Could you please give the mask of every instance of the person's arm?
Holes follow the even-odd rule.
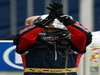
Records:
[[[72,47],[71,45],[71,49],[75,50],[80,53],[85,53],[86,51],[86,46],[90,44],[92,39],[91,31],[90,33],[84,26],[80,25],[80,23],[72,19],[69,19],[69,22],[67,17],[66,19],[65,17],[65,20],[63,22],[64,24],[71,33],[71,40],[70,40]]]
[[[40,32],[44,29],[40,27],[34,27],[34,25],[29,26],[31,27],[27,27],[19,32],[16,36],[14,40],[14,44],[17,46],[16,51],[17,53],[21,54],[27,51],[32,47],[30,46],[34,46],[33,45],[36,41],[36,39],[39,33]]]
[[[80,53],[85,53],[86,51],[86,46],[90,44],[92,39],[91,37],[92,37],[91,33],[83,26],[78,23],[80,22],[75,21],[71,16],[65,15],[64,16],[63,9],[63,5],[61,3],[57,2],[55,3],[48,4],[51,6],[47,7],[47,9],[48,9],[53,12],[53,13],[59,21],[63,23],[65,27],[69,30],[71,34],[71,38],[70,41],[72,46],[71,47],[72,49]]]
[[[48,24],[52,22],[54,18],[53,19],[51,15],[50,17],[50,13],[46,18],[43,19],[40,17],[35,20],[33,24],[35,25],[31,25],[20,31],[16,36],[14,40],[14,44],[17,46],[16,51],[17,53],[21,54],[29,50],[30,50],[30,48],[34,47],[34,43],[36,42],[36,39],[39,33],[43,30],[46,25],[50,25]]]

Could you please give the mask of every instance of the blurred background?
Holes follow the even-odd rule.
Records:
[[[47,14],[49,11],[45,8],[47,7],[49,3],[55,2],[57,1],[62,3],[64,7],[64,12],[65,14],[73,16],[73,18],[77,20],[78,21],[92,32],[94,32],[93,34],[97,31],[99,31],[100,29],[100,0],[0,0],[0,40],[3,40],[12,39],[11,37],[17,33],[19,31],[25,27],[24,25],[25,19],[31,16]],[[98,43],[98,47],[97,44],[94,48],[94,43],[92,47],[90,45],[88,49],[90,51],[88,52],[87,53],[85,57],[83,57],[82,62],[81,66],[78,68],[81,69],[78,73],[80,74],[78,75],[100,75],[100,70],[99,66],[100,60],[100,43]],[[22,71],[21,73],[22,69],[21,70],[13,68],[13,70],[8,68],[9,66],[10,65],[5,64],[1,64],[5,62],[3,60],[1,57],[0,64],[8,66],[8,67],[4,68],[5,67],[1,67],[0,71],[0,75],[9,75],[13,74],[17,75],[18,74],[22,75],[23,72]],[[0,48],[0,50],[2,54],[0,55],[3,55],[3,52]],[[85,66],[87,67],[83,68],[85,64]],[[95,50],[95,52],[91,51],[94,50]],[[100,42],[99,41],[95,41],[98,42]],[[12,45],[13,44],[9,45],[12,46]],[[20,57],[17,55],[16,55],[16,56]],[[0,46],[1,48],[1,43]],[[99,33],[98,35],[100,35]],[[14,59],[10,59],[12,60]],[[15,61],[11,61],[13,62]],[[18,62],[17,64],[19,64]],[[20,66],[19,68],[21,68]]]
[[[100,0],[0,0],[0,18],[1,16],[0,21],[0,38],[1,40],[6,39],[10,36],[13,35],[14,35],[20,30],[24,27],[24,22],[26,18],[34,15],[40,15],[48,13],[48,10],[45,8],[47,7],[49,3],[59,1],[57,2],[62,2],[64,6],[64,13],[72,16],[77,20],[81,22],[84,26],[85,24],[87,28],[91,31],[96,31],[100,30],[100,14],[99,16],[100,10]]]

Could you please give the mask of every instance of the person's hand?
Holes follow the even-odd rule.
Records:
[[[51,13],[52,11],[52,15],[53,14],[58,18],[63,15],[64,15],[63,12],[63,5],[61,3],[57,2],[56,3],[52,3],[48,5],[50,6],[46,8],[50,10]]]
[[[53,14],[54,14],[56,18],[66,26],[71,24],[75,23],[75,22],[71,16],[67,15],[66,16],[63,12],[63,5],[61,3],[57,2],[56,3],[52,3],[48,5],[50,6],[46,8],[49,9],[52,13]]]
[[[52,19],[53,22],[56,17],[53,11],[49,11],[48,18],[48,19]]]
[[[52,23],[54,19],[53,17],[52,19],[50,15],[43,15],[39,17],[32,23],[35,25],[35,26],[43,28],[46,26],[47,26],[51,23]]]

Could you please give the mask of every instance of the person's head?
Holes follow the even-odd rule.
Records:
[[[48,25],[46,26],[45,27],[43,31],[44,32],[55,32],[61,29],[63,30],[67,30],[65,26],[64,27],[63,23],[62,23],[57,19],[53,19],[55,20]],[[37,21],[40,16],[42,18],[40,19],[45,19],[48,15],[47,13],[46,15],[38,16],[34,16],[30,17],[25,20],[25,25],[28,26],[34,23],[34,21]]]
[[[63,30],[67,30],[65,26],[62,24],[64,23],[62,23],[57,19],[55,18],[53,22],[49,23],[50,24],[45,26],[44,31],[51,32],[55,32],[61,29]],[[47,14],[45,15],[40,16],[41,19],[43,20],[49,15]],[[38,19],[37,18],[37,20],[38,20]]]

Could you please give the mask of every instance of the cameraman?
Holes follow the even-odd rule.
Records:
[[[79,64],[79,61],[81,57],[86,51],[86,46],[90,44],[91,43],[91,39],[92,35],[91,34],[86,28],[79,24],[79,22],[75,21],[71,16],[65,15],[63,13],[63,6],[61,3],[55,2],[57,3],[51,3],[49,7],[46,8],[50,10],[50,13],[47,15],[43,15],[39,17],[36,19],[24,29],[19,32],[16,36],[14,40],[14,44],[18,47],[16,47],[16,52],[20,54],[21,54],[24,66],[24,75],[66,75],[64,74],[71,75],[77,75],[76,70]]]

